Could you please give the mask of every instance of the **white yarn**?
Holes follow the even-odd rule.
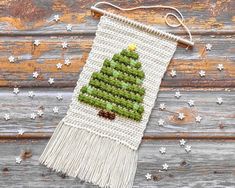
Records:
[[[137,150],[139,146],[158,93],[161,80],[172,57],[176,49],[177,42],[172,40],[160,37],[142,30],[140,28],[107,16],[102,16],[96,34],[92,48],[86,63],[80,75],[74,91],[71,103],[67,114],[59,124],[56,129],[40,158],[40,162],[53,169],[95,184],[101,187],[120,188],[131,188],[132,186],[137,165]],[[77,98],[81,87],[88,84],[93,72],[97,72],[101,69],[106,58],[111,58],[116,53],[127,47],[131,43],[137,44],[137,52],[139,56],[145,76],[143,83],[145,90],[145,94],[143,103],[144,109],[143,119],[139,122],[124,118],[117,115],[115,120],[108,120],[97,115],[99,110],[92,106],[79,102]]]
[[[135,174],[137,165],[138,152],[130,149],[127,147],[115,141],[97,135],[90,132],[67,125],[62,120],[57,127],[53,135],[49,141],[44,151],[39,160],[43,164],[57,172],[62,172],[72,177],[77,177],[88,182],[92,183],[101,187],[120,188],[131,188],[133,184]]]
[[[96,37],[93,44],[92,49],[75,88],[71,104],[67,115],[64,119],[64,122],[73,126],[90,131],[94,133],[117,141],[135,150],[138,148],[156,98],[162,78],[171,59],[176,49],[177,42],[175,41],[159,37],[155,35],[144,31],[136,27],[107,16],[102,16],[96,33]],[[97,72],[102,68],[103,62],[106,58],[111,58],[115,53],[119,53],[122,49],[126,48],[130,43],[135,43],[137,46],[137,52],[140,58],[139,59],[142,63],[142,68],[145,73],[145,78],[143,84],[146,93],[144,99],[144,112],[142,121],[138,122],[118,116],[117,115],[115,120],[111,121],[97,116],[99,110],[91,106],[82,103],[77,100],[77,97],[82,86],[87,85],[89,82],[93,72]]]

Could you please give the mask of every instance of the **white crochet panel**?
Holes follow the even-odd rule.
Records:
[[[139,146],[157,96],[162,78],[171,59],[176,49],[177,42],[144,30],[129,23],[118,20],[109,16],[102,16],[96,34],[91,51],[84,67],[80,75],[72,97],[72,102],[67,113],[67,114],[63,120],[64,123],[93,133],[102,137],[109,138],[127,146],[133,150],[137,150]],[[97,115],[100,109],[91,106],[78,101],[79,92],[81,88],[89,83],[91,76],[93,72],[99,72],[103,65],[104,60],[107,58],[111,59],[115,53],[119,53],[131,43],[135,43],[137,47],[136,51],[139,55],[139,60],[142,64],[142,69],[145,73],[145,77],[143,82],[143,86],[145,89],[145,94],[143,103],[144,109],[143,119],[139,122],[126,118],[117,115],[115,119],[113,120],[106,119]]]

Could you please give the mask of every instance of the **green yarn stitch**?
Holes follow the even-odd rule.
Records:
[[[118,80],[113,77],[108,76],[99,72],[94,72],[92,75],[92,79],[96,79],[100,81],[104,81],[102,82],[107,83],[112,86],[119,88],[123,88],[123,82],[129,85],[126,88],[126,90],[136,93],[142,96],[143,96],[145,92],[144,88],[139,86],[140,85],[133,84],[129,84],[123,81]]]
[[[92,106],[102,109],[106,109],[107,102],[100,100],[91,96],[80,93],[78,97],[78,100],[82,102],[86,103]],[[140,121],[142,117],[142,114],[138,113],[139,112],[130,111],[126,109],[119,106],[112,106],[112,112],[114,112],[122,116],[138,121]]]
[[[137,94],[123,90],[123,89],[116,88],[105,83],[101,81],[95,80],[90,80],[89,84],[94,87],[107,92],[112,94],[116,96],[116,95],[133,101],[133,102],[137,102],[141,103],[143,101],[143,97]]]
[[[132,67],[128,67],[122,64],[118,64],[114,61],[112,60],[110,61],[106,59],[104,62],[104,67],[109,67],[113,68],[118,71],[121,71],[122,73],[129,74],[132,76],[137,77],[140,79],[143,79],[144,77],[145,76],[143,71],[141,70],[135,69],[135,68],[133,69]],[[133,59],[132,61],[134,61],[136,63]],[[115,63],[115,67],[114,65]]]
[[[113,55],[112,59],[105,59],[101,68],[100,72],[94,72],[92,75],[88,85],[82,87],[78,96],[79,101],[95,107],[101,109],[109,111],[119,115],[136,121],[140,121],[144,112],[144,108],[142,104],[145,90],[142,86],[145,75],[141,67],[142,67],[141,62],[138,61],[139,56],[137,52],[135,51],[136,47],[132,48],[124,49],[119,53]]]

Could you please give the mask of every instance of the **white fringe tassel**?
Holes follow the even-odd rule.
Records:
[[[61,172],[73,177],[77,177],[88,182],[92,183],[101,187],[118,188],[131,188],[133,184],[134,178],[136,172],[138,155],[136,150],[133,150],[113,140],[99,136],[90,132],[67,125],[62,120],[58,125],[39,160],[43,164],[52,169],[58,172]]]

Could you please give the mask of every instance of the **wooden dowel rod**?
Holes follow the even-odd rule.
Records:
[[[117,17],[118,19],[118,16],[112,13],[110,13],[99,8],[93,6],[92,5],[91,10],[94,13],[98,13],[102,15],[107,14],[105,15],[109,15],[109,14],[113,16],[111,17]],[[194,46],[194,42],[183,38],[181,37],[176,36],[174,37],[177,42],[183,44],[187,46],[191,46],[190,47]],[[153,30],[157,32],[155,33],[161,33],[167,37],[168,38],[172,38],[172,34],[164,32],[165,31],[161,31],[152,27]],[[138,22],[134,21],[133,22],[141,24],[141,26],[145,26],[144,25]],[[149,26],[146,26],[146,30],[148,27]]]

